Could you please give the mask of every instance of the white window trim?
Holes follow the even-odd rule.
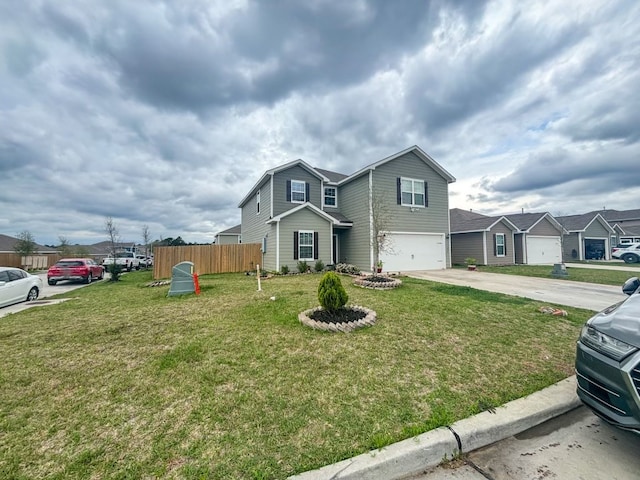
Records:
[[[260,188],[257,192],[256,197],[256,214],[259,215],[261,211],[261,191]]]
[[[315,247],[314,242],[314,231],[300,230],[298,233],[298,260],[302,261],[306,261],[313,260],[314,248]],[[303,245],[301,241],[302,234],[310,234],[311,241],[310,245],[306,244],[303,246],[307,247],[311,246],[311,253],[309,258],[301,256],[301,248]]]
[[[497,233],[495,238],[496,246],[495,244],[496,253],[496,257],[505,257],[506,255],[506,235],[503,233]],[[502,248],[502,254],[498,253],[498,247],[501,246]],[[502,238],[502,244],[498,244],[498,238]]]
[[[401,205],[406,206],[418,208],[426,208],[425,205],[426,201],[424,187],[424,180],[420,179],[416,179],[407,177],[400,177],[400,189]],[[405,193],[403,189],[403,181],[412,181],[412,191],[410,192],[412,197],[412,203],[404,203],[403,193]],[[415,193],[416,195],[415,186],[415,182],[420,182],[422,185],[422,191],[417,193],[422,194],[423,198],[423,204],[415,204]],[[408,190],[406,193],[409,193]]]
[[[324,185],[322,190],[323,194],[323,205],[326,207],[333,208],[337,208],[338,206],[338,190],[336,186],[326,185]],[[325,193],[325,188],[330,188],[334,190],[335,194],[332,196],[327,197]],[[326,198],[334,198],[336,204],[332,205],[326,204]]]
[[[306,202],[307,201],[306,196],[306,182],[292,179],[291,182],[291,188],[290,193],[291,199],[291,203],[295,203],[302,204]],[[302,191],[304,199],[302,201],[298,200],[294,200],[294,183],[298,183],[303,185],[303,189]]]

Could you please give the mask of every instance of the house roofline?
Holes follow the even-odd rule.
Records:
[[[304,203],[284,212],[279,215],[268,220],[264,223],[270,224],[279,222],[283,219],[306,208],[311,210],[311,211],[324,218],[334,225],[349,225],[347,224],[343,224],[336,219],[314,205],[308,201]]]
[[[512,233],[519,233],[521,232],[519,228],[505,216],[501,216],[494,222],[485,228],[480,228],[472,230],[451,231],[450,234],[474,233],[489,232],[494,226],[504,220],[512,230]]]
[[[331,183],[337,185],[335,182],[331,182],[327,177],[323,175],[310,165],[301,159],[298,159],[268,170],[267,170],[254,185],[247,195],[242,199],[238,205],[238,208],[242,208],[253,195],[269,176],[273,177],[274,174],[292,167],[298,165],[305,169],[310,173],[325,183]]]
[[[413,152],[422,160],[437,171],[441,176],[447,180],[447,183],[452,183],[456,181],[455,177],[454,177],[437,162],[419,147],[415,145],[389,156],[384,158],[357,171],[339,182],[338,185],[342,185],[351,181],[387,163],[408,153]]]

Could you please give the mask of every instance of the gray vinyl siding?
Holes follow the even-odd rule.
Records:
[[[240,243],[238,235],[218,235],[218,239],[217,243],[221,245],[228,244],[236,244]]]
[[[268,224],[267,227],[266,237],[267,239],[266,252],[263,253],[263,265],[260,267],[264,270],[269,271],[280,271],[276,264],[276,228],[275,224]]]
[[[287,202],[287,180],[294,180],[303,181],[310,184],[310,202],[319,208],[322,208],[321,199],[321,180],[309,172],[305,169],[297,165],[279,172],[273,175],[274,188],[273,189],[273,209],[274,207],[273,216],[275,217],[301,204],[299,203]]]
[[[417,157],[414,153],[410,152],[405,155],[378,167],[373,172],[373,181],[374,191],[384,196],[385,203],[389,205],[390,231],[404,232],[449,233],[449,210],[448,183],[439,173]],[[417,207],[411,212],[411,207],[397,204],[397,177],[403,177],[426,181],[428,186],[428,207],[424,208]],[[449,261],[450,254],[447,242],[447,265]]]
[[[315,213],[307,209],[303,209],[293,214],[284,218],[280,222],[280,266],[287,265],[291,271],[297,271],[298,260],[294,259],[294,243],[293,236],[295,231],[311,231],[318,232],[319,258],[326,265],[332,263],[331,254],[332,230],[330,222]],[[315,264],[315,260],[306,261],[313,268]]]
[[[610,236],[610,232],[598,221],[594,221],[583,234],[583,238],[607,238]]]
[[[560,232],[548,219],[549,218],[544,218],[537,224],[535,226],[529,233],[530,235],[541,236],[558,236]]]
[[[338,198],[341,213],[354,223],[350,229],[341,230],[339,255],[341,261],[355,265],[362,270],[368,271],[371,269],[370,248],[369,205],[369,176],[365,174],[339,187]]]
[[[471,233],[463,233],[451,235],[451,260],[453,264],[465,264],[465,259],[470,257],[476,259],[479,264],[484,263],[483,244],[483,232],[473,232]]]
[[[566,261],[576,260],[580,259],[580,251],[579,244],[578,233],[571,233],[571,234],[563,236],[563,260]],[[577,256],[575,257],[572,256],[572,251],[575,250]]]
[[[257,215],[256,194],[245,203],[241,210],[241,229],[242,243],[261,243],[262,239],[269,230],[269,226],[265,222],[269,220],[269,214],[270,189],[269,178],[260,186],[261,196],[261,201],[260,214]]]
[[[525,234],[520,233],[514,235],[514,242],[515,264],[524,264],[524,252],[523,245]]]
[[[510,265],[514,263],[514,250],[512,230],[501,222],[500,222],[491,229],[487,234],[487,265]],[[501,233],[505,235],[505,239],[506,251],[503,257],[496,256],[495,251],[495,242],[494,235]]]

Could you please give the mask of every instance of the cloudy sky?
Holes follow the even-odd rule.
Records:
[[[141,241],[142,226],[147,224],[153,239],[182,236],[187,242],[211,242],[216,232],[240,222],[238,202],[266,169],[300,158],[315,166],[347,174],[417,143],[458,180],[451,186],[450,205],[489,214],[542,211],[567,215],[597,209],[640,209],[640,2],[633,0],[504,1],[350,0],[182,0],[178,1],[124,0],[0,0],[0,233],[15,236],[26,229],[42,244],[56,244],[61,236],[76,244],[105,241],[105,218],[112,217],[124,241]]]

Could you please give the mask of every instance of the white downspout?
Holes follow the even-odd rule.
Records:
[[[280,270],[280,230],[279,225],[280,227],[280,221],[276,222],[276,271],[279,272]]]
[[[487,231],[483,232],[483,263],[484,265],[488,265],[487,245]]]
[[[371,169],[369,172],[369,226],[370,232],[369,230],[370,244],[370,260],[369,264],[371,265],[373,270],[374,262],[374,252],[373,223],[373,197],[372,199],[373,194],[372,190],[373,186],[373,179],[372,175],[373,171]]]

